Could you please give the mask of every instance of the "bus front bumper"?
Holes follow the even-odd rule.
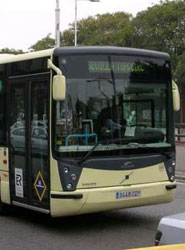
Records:
[[[52,217],[75,215],[102,211],[134,207],[157,204],[166,203],[172,201],[174,196],[174,191],[176,186],[175,182],[160,182],[156,183],[142,184],[137,185],[125,186],[112,187],[100,188],[84,189],[80,189],[74,192],[63,192],[51,191],[50,207],[51,215]]]

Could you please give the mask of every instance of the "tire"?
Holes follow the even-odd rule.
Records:
[[[0,199],[0,214],[4,214],[5,210],[5,206],[1,201]]]

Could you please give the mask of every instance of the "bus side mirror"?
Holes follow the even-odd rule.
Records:
[[[65,100],[66,96],[66,79],[64,75],[55,75],[53,78],[53,99],[56,101],[60,101]]]
[[[172,83],[172,89],[173,103],[173,107],[174,111],[179,111],[180,109],[180,97],[179,90],[177,85],[173,80]]]

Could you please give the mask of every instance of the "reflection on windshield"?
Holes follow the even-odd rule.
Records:
[[[114,79],[114,85],[112,79],[68,79],[67,86],[67,96],[66,101],[58,102],[56,106],[56,150],[59,152],[82,151],[90,151],[98,142],[99,146],[95,150],[110,150],[123,147],[134,147],[134,143],[142,144],[146,146],[151,145],[166,145],[166,83],[134,83],[121,79]],[[109,146],[105,146],[103,141],[110,141]],[[118,139],[119,143],[111,143],[111,141]]]

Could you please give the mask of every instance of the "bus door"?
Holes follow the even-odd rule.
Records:
[[[12,203],[18,205],[33,208],[38,208],[38,210],[49,211],[49,143],[48,128],[49,122],[48,118],[49,112],[49,74],[42,74],[42,75],[14,78],[9,79],[9,129],[10,173],[10,186]]]

